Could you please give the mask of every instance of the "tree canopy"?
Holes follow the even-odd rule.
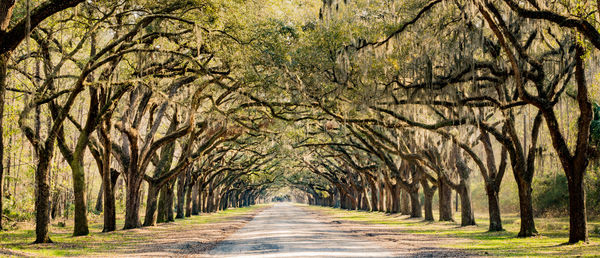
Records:
[[[599,200],[600,97],[597,58],[600,47],[600,2],[581,0],[552,1],[472,0],[412,0],[408,1],[332,0],[246,1],[230,0],[116,1],[26,1],[0,0],[0,110],[2,114],[0,190],[9,207],[35,213],[37,243],[51,242],[48,223],[72,208],[75,236],[89,234],[88,215],[92,210],[103,211],[104,231],[116,231],[116,213],[124,212],[126,229],[152,225],[192,215],[273,200],[297,200],[314,204],[399,213],[434,221],[434,205],[439,209],[439,221],[453,220],[452,191],[460,202],[462,226],[475,225],[473,192],[479,188],[489,215],[489,231],[502,231],[503,191],[519,200],[513,207],[521,216],[519,238],[538,235],[534,218],[540,211],[537,185],[548,174],[564,176],[568,200],[563,208],[570,219],[569,244],[588,240],[587,215],[600,212]]]

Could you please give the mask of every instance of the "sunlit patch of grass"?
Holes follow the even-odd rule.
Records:
[[[591,230],[600,225],[600,221],[589,221],[590,237],[590,242],[571,245],[563,244],[568,241],[568,218],[535,218],[536,227],[540,234],[534,237],[526,238],[516,238],[520,225],[520,220],[517,214],[506,214],[503,218],[503,225],[506,231],[496,232],[488,232],[488,219],[486,214],[476,214],[477,226],[460,227],[460,213],[455,213],[454,217],[457,222],[426,222],[421,219],[408,218],[408,216],[378,212],[352,211],[316,206],[304,206],[310,209],[324,213],[336,220],[357,222],[368,224],[380,224],[393,227],[396,232],[403,233],[433,235],[459,239],[466,241],[449,241],[440,247],[453,248],[474,251],[482,254],[500,256],[515,256],[519,257],[528,256],[542,257],[547,256],[584,256],[588,257],[600,256],[600,236]],[[438,214],[433,214],[436,219]]]
[[[92,220],[89,226],[91,234],[87,236],[72,237],[72,233],[73,225],[68,221],[66,226],[62,227],[58,226],[57,223],[52,223],[50,227],[50,236],[54,243],[50,244],[32,244],[35,239],[35,231],[31,229],[22,229],[0,232],[0,248],[10,249],[31,254],[37,256],[67,256],[90,255],[100,255],[109,253],[117,247],[121,250],[129,250],[134,249],[135,245],[146,242],[155,236],[151,234],[139,234],[139,229],[127,230],[119,230],[107,233],[102,233],[102,225],[101,220]],[[173,230],[184,229],[192,225],[196,225],[220,222],[229,220],[235,217],[253,212],[266,206],[267,205],[256,205],[250,207],[236,208],[209,214],[203,214],[182,219],[176,219],[167,230]],[[158,227],[147,227],[142,230],[156,231],[158,233],[166,229]],[[122,228],[124,220],[120,219],[117,222],[117,228]]]

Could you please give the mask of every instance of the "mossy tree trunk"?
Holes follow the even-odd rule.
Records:
[[[176,214],[176,218],[184,218],[185,216],[184,210],[185,202],[186,184],[186,180],[187,174],[191,173],[189,168],[185,173],[180,174],[177,179],[177,197]]]
[[[438,204],[439,212],[439,221],[454,221],[453,217],[452,202],[452,190],[451,188],[443,177],[438,177],[438,188],[439,188],[438,192],[439,206]]]
[[[433,212],[433,199],[437,186],[434,185],[436,184],[431,185],[427,179],[423,178],[422,180],[421,178],[421,184],[423,188],[424,196],[424,205],[425,217],[425,221],[434,221]]]
[[[3,218],[3,201],[4,191],[3,187],[4,169],[4,143],[3,139],[4,131],[3,125],[4,109],[4,105],[7,80],[7,63],[9,59],[7,54],[0,54],[0,230],[4,229],[2,224]]]

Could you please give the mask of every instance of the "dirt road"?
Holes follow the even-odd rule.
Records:
[[[317,220],[315,216],[294,205],[286,203],[280,203],[260,213],[244,227],[221,242],[209,253],[210,257],[397,257],[397,255],[373,242],[350,236],[329,224]]]

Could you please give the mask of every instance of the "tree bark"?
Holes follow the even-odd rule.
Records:
[[[458,192],[460,197],[461,205],[461,226],[465,226],[476,225],[474,215],[471,204],[471,196],[469,183],[462,183],[459,188]]]
[[[109,176],[105,177],[103,174],[104,190],[104,223],[103,232],[110,232],[116,230],[116,214],[115,191],[115,186],[119,177],[119,173],[115,171],[109,170],[105,170],[103,173],[107,173]],[[107,167],[111,166],[109,161],[105,163]]]
[[[51,148],[38,151],[38,165],[36,169],[35,179],[37,188],[35,205],[36,217],[36,239],[34,243],[52,243],[52,242],[49,236],[50,210],[50,193],[49,174],[50,164],[52,157],[54,143],[50,147]]]
[[[387,178],[385,181],[385,212],[387,213],[391,213],[393,209],[393,195],[395,194],[394,191],[393,187],[391,183]]]
[[[424,195],[424,203],[425,217],[425,221],[434,221],[433,212],[433,197],[435,193],[436,189],[435,184],[434,186],[430,186],[428,181],[426,180],[428,179],[423,179],[422,178],[421,183],[423,187]]]
[[[371,211],[378,211],[378,200],[377,195],[378,191],[375,180],[369,179],[368,181],[370,186],[371,202]]]
[[[73,185],[73,190],[75,206],[74,213],[74,229],[73,236],[79,236],[88,235],[89,233],[87,215],[86,195],[85,190],[85,174],[83,164],[83,153],[75,153],[75,157],[81,156],[81,158],[75,158],[71,165]]]
[[[4,108],[5,94],[6,88],[7,70],[8,54],[0,54],[0,230],[4,229],[3,228],[2,220],[3,218],[3,200],[4,192],[3,187],[4,165],[4,148],[3,133],[4,131],[3,126]],[[0,27],[4,27],[3,25]]]
[[[578,89],[577,99],[580,111],[580,116],[578,122],[579,131],[577,137],[577,145],[574,158],[568,160],[560,159],[567,176],[569,192],[569,215],[570,219],[569,236],[569,243],[576,243],[580,241],[588,242],[585,191],[584,182],[586,170],[589,162],[589,143],[590,125],[593,118],[593,113],[591,104],[588,98],[588,91],[586,83],[584,67],[584,60],[585,50],[583,46],[579,45],[576,48],[576,67],[575,72]]]
[[[421,218],[422,216],[422,210],[419,198],[419,189],[418,184],[414,185],[409,193],[410,197],[411,214],[410,215],[411,218]]]
[[[502,148],[500,159],[500,165],[498,169],[496,168],[495,157],[493,149],[489,135],[487,131],[480,129],[481,135],[480,140],[483,144],[485,154],[486,152],[487,171],[481,171],[483,175],[486,193],[488,198],[489,230],[490,232],[499,231],[503,231],[498,195],[505,171],[506,166],[507,152],[506,148]]]
[[[139,217],[139,211],[141,203],[140,190],[142,180],[134,176],[130,176],[127,181],[126,194],[126,205],[125,220],[125,224],[123,229],[128,229],[137,228],[141,227],[141,223]]]
[[[209,203],[209,212],[214,212],[218,211],[218,203],[217,198],[218,194],[217,189],[218,188],[214,187],[210,190]]]
[[[569,233],[569,243],[576,243],[580,241],[588,242],[588,239],[586,209],[585,191],[583,173],[576,171],[571,179],[568,183],[569,193],[569,220],[570,224]]]
[[[148,189],[146,206],[146,210],[143,227],[144,226],[155,226],[157,221],[157,217],[158,197],[160,189],[159,186],[152,182],[148,182]]]
[[[361,209],[365,211],[371,211],[372,209],[372,205],[370,200],[368,197],[368,189],[369,187],[366,183],[362,189],[364,189],[363,190],[361,194],[362,198],[362,205]]]
[[[103,195],[104,187],[102,182],[99,190],[97,195],[95,207],[95,211],[100,212],[104,211],[103,210]]]
[[[192,214],[192,201],[193,203],[192,196],[192,190],[193,186],[191,182],[188,182],[187,185],[185,203],[185,217],[190,217]]]
[[[410,195],[408,191],[404,189],[402,189],[401,192],[401,214],[405,215],[409,215],[411,214],[410,201]]]
[[[168,198],[169,198],[168,189],[170,187],[169,183],[166,183],[160,190],[159,194],[158,207],[156,223],[164,223],[169,221],[168,218],[168,211],[169,207]]]
[[[213,207],[214,207],[213,212],[216,212],[220,211],[221,204],[220,191],[219,192],[213,195],[214,204]]]
[[[453,143],[453,156],[455,163],[455,168],[459,176],[460,180],[458,186],[455,186],[457,193],[460,197],[461,215],[461,226],[476,225],[472,208],[471,202],[470,179],[471,169],[467,165],[465,161],[463,156],[462,151],[457,143]]]
[[[159,223],[174,222],[173,206],[174,196],[173,185],[175,184],[167,183],[161,190],[160,192],[158,206],[158,211],[157,222]]]
[[[202,194],[201,195],[201,212],[204,213],[208,213],[208,208],[207,210],[208,202],[208,195],[207,190],[203,190]]]
[[[174,201],[174,197],[175,193],[174,192],[174,187],[175,181],[173,178],[172,182],[168,183],[168,187],[166,190],[166,196],[165,201],[166,201],[164,213],[166,214],[166,220],[170,222],[174,222],[175,220],[173,210]]]
[[[191,195],[192,201],[192,209],[191,214],[193,215],[197,215],[199,214],[199,210],[198,191],[198,183],[195,183],[192,188],[192,197]]]
[[[378,198],[379,202],[378,203],[378,210],[384,212],[385,212],[385,191],[384,182],[383,184],[380,180],[377,184],[378,184],[378,194],[379,192]]]
[[[520,180],[516,177],[517,182],[519,198],[520,215],[521,221],[520,231],[517,237],[528,237],[536,235],[538,233],[535,227],[533,210],[532,203],[532,191],[531,184],[524,180]]]
[[[199,209],[200,213],[206,213],[206,192],[203,188],[202,191],[199,192]],[[201,187],[202,189],[202,185],[201,183]]]
[[[51,213],[51,219],[56,219],[61,213],[61,194],[58,192],[56,192],[52,194]]]
[[[111,170],[111,140],[110,131],[111,125],[110,116],[108,116],[101,125],[99,132],[103,137],[100,138],[102,139],[103,151],[101,164],[102,174],[102,180],[104,203],[104,215],[103,217],[104,221],[103,232],[110,232],[116,230],[116,214],[115,191],[115,186],[119,176],[118,172]]]
[[[348,209],[347,206],[346,195],[342,193],[340,193],[339,196],[340,204],[340,208],[343,209]]]
[[[178,177],[177,182],[177,203],[176,214],[176,218],[184,218],[185,212],[184,214],[185,196],[185,179],[188,173],[190,173],[189,170],[185,172],[187,173],[181,173]]]
[[[439,191],[438,189],[439,203],[439,221],[454,221],[453,217],[452,202],[452,188],[446,183],[444,178],[440,177],[438,179],[438,185]]]
[[[488,199],[488,203],[489,223],[490,221],[489,230],[490,232],[499,231],[503,231],[500,209],[499,204],[499,200],[498,193],[494,187],[486,183],[486,192]]]
[[[400,205],[401,200],[400,199],[400,195],[402,190],[400,185],[401,184],[397,182],[393,187],[393,190],[391,194],[392,200],[392,206],[391,213],[396,213],[400,212]]]

